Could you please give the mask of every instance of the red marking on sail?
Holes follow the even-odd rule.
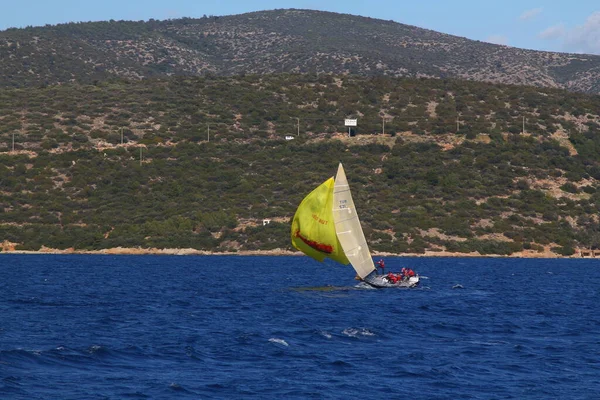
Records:
[[[333,246],[326,244],[315,242],[317,241],[310,240],[306,238],[301,235],[299,230],[295,232],[295,236],[299,238],[306,244],[310,247],[318,251],[328,254],[330,254],[334,252]]]

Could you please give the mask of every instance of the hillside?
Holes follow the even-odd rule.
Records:
[[[176,78],[137,81],[117,80],[90,85],[72,84],[52,87],[0,90],[0,240],[15,244],[18,249],[37,250],[45,246],[54,248],[99,249],[117,247],[191,248],[210,251],[241,251],[289,249],[289,220],[304,195],[334,173],[339,160],[345,164],[367,236],[375,251],[399,253],[437,251],[506,255],[521,251],[573,254],[577,248],[600,248],[600,224],[597,216],[600,205],[600,97],[564,91],[460,81],[371,77],[283,74],[266,76]],[[358,117],[358,126],[349,138],[343,118]]]
[[[14,29],[0,32],[0,87],[39,86],[70,82],[91,83],[114,78],[134,79],[180,75],[190,76],[289,73],[347,74],[369,76],[455,78],[489,82],[559,88],[592,93],[600,93],[600,56],[557,53],[526,50],[480,42],[394,22],[336,13],[289,9],[258,12],[229,16],[142,22],[112,21]]]

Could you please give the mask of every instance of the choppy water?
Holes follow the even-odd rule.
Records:
[[[333,399],[598,399],[600,388],[600,260],[525,260],[513,259],[387,258],[387,270],[410,266],[427,278],[420,289],[357,290],[352,271],[332,264],[324,266],[304,257],[255,257],[73,256],[1,255],[0,260],[0,399],[208,399],[212,398]]]

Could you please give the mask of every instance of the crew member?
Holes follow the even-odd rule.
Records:
[[[380,259],[377,263],[377,265],[380,269],[381,267],[381,273],[383,276],[384,272],[385,264],[383,259]]]
[[[390,272],[387,275],[387,280],[392,283],[395,283],[396,282],[396,278],[395,275]]]

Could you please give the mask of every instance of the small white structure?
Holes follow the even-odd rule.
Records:
[[[294,138],[294,137],[290,135],[286,135],[285,138],[285,140],[293,140]]]
[[[262,223],[264,227],[266,225],[267,225],[271,223],[271,219],[263,219]]]
[[[352,132],[351,127],[356,127],[357,125],[357,119],[345,119],[345,126],[349,127],[348,128],[348,136],[352,136]]]

